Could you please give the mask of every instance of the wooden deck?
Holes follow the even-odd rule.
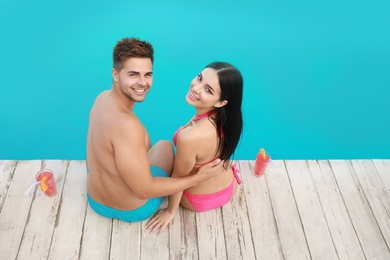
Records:
[[[321,161],[274,161],[274,166],[270,166],[263,177],[258,178],[251,174],[254,161],[238,161],[243,179],[243,184],[231,202],[223,208],[203,213],[196,213],[180,209],[168,230],[160,237],[144,233],[146,222],[128,223],[100,217],[91,210],[86,201],[86,169],[84,161],[35,161],[0,161],[0,259],[152,259],[327,259],[390,259],[390,160],[365,160],[347,161],[343,160]],[[42,168],[51,169],[55,174],[58,194],[49,198],[36,188],[26,195],[26,191],[35,182],[35,174]]]

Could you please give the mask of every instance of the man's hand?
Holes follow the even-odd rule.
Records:
[[[220,173],[224,170],[223,167],[224,162],[219,159],[215,159],[215,160],[211,162],[200,167],[196,175],[199,182],[200,183],[213,177]]]

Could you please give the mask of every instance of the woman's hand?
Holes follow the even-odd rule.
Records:
[[[159,229],[158,236],[160,236],[166,228],[173,218],[175,214],[175,212],[171,212],[166,209],[162,209],[164,210],[159,210],[149,221],[146,226],[146,231],[150,234],[152,234]]]

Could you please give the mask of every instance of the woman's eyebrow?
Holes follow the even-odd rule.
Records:
[[[210,88],[212,92],[216,92],[215,91],[212,86],[211,86],[208,84],[205,85],[209,88]]]

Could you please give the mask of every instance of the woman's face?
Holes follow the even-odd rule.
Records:
[[[193,79],[190,85],[190,88],[186,98],[187,103],[194,106],[198,109],[200,109],[205,112],[209,111],[217,107],[221,107],[225,105],[228,101],[220,101],[221,95],[221,88],[219,82],[219,78],[216,70],[210,68],[206,68]]]

